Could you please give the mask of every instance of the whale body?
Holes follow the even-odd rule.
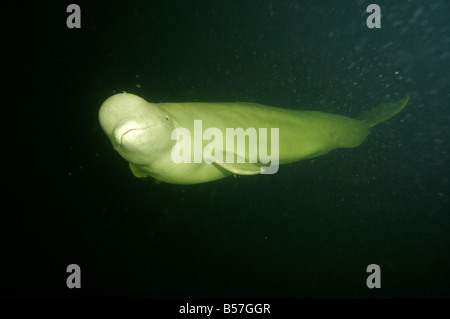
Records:
[[[182,128],[190,132],[196,132],[194,122],[201,120],[203,132],[210,127],[226,133],[227,128],[255,129],[257,138],[261,138],[261,127],[268,130],[277,129],[279,139],[275,142],[267,137],[268,150],[278,149],[277,166],[323,155],[334,149],[356,147],[364,141],[372,127],[392,117],[401,111],[408,104],[409,96],[393,102],[383,103],[371,110],[363,113],[354,119],[338,115],[315,111],[290,110],[253,103],[151,103],[135,95],[127,93],[121,93],[112,96],[103,103],[99,112],[99,120],[102,128],[111,141],[114,148],[127,161],[133,174],[137,177],[151,177],[160,181],[176,184],[195,184],[213,181],[232,175],[248,175],[261,174],[263,166],[269,165],[259,155],[252,162],[249,158],[249,142],[245,143],[245,149],[238,150],[236,144],[233,149],[215,148],[215,156],[219,152],[233,153],[232,158],[241,157],[241,161],[228,162],[208,161],[196,162],[191,154],[193,161],[176,163],[173,158],[174,147],[184,139],[173,139],[173,131]],[[195,145],[194,133],[190,138],[188,145]],[[203,141],[202,150],[208,145],[208,141]]]

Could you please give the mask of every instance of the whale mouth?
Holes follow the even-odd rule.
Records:
[[[113,142],[114,150],[119,151],[121,147],[123,144],[123,139],[125,135],[133,131],[141,130],[140,128],[138,129],[130,129],[122,134],[118,140],[118,142],[115,146]]]
[[[152,128],[160,125],[165,123],[161,122],[156,124],[149,125],[144,127],[131,127],[130,129],[131,124],[135,124],[134,122],[132,123],[124,123],[126,124],[120,126],[119,128],[114,130],[112,140],[113,147],[116,151],[120,150],[123,144],[125,136],[137,131],[140,131]]]

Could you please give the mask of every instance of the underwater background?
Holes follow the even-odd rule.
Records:
[[[4,217],[7,237],[4,250],[5,280],[2,296],[12,297],[282,298],[450,298],[449,134],[450,44],[449,3],[445,1],[377,1],[382,13],[380,30],[366,27],[367,6],[374,1],[199,1],[148,1],[76,1],[81,8],[81,29],[66,28],[67,8],[71,1],[16,3],[7,18],[8,65],[15,71],[10,81],[14,117],[8,115],[4,138],[10,145],[4,159],[13,165],[5,169],[8,176]],[[201,185],[181,186],[134,178],[126,161],[117,154],[98,123],[98,111],[105,98],[123,91],[134,93],[151,102],[253,102],[291,109],[317,110],[352,117],[381,103],[411,94],[410,102],[400,114],[374,128],[363,144],[357,148],[335,150],[324,156],[280,167],[276,175],[236,176]],[[67,266],[74,263],[81,267],[81,289],[71,290],[66,287]],[[381,289],[369,289],[366,285],[368,264],[378,264],[381,269]]]

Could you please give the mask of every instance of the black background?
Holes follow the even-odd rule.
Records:
[[[8,71],[4,100],[3,158],[5,163],[4,248],[2,295],[9,297],[46,297],[259,298],[449,298],[449,227],[448,206],[449,122],[448,107],[450,46],[447,3],[418,1],[378,2],[382,10],[382,29],[372,31],[365,26],[367,1],[342,4],[330,1],[80,1],[83,28],[77,30],[66,27],[68,1],[30,3],[20,2],[5,10],[5,65]],[[113,93],[125,90],[153,102],[194,101],[248,101],[295,109],[311,109],[352,116],[379,103],[411,93],[411,102],[402,114],[374,129],[365,143],[356,149],[334,151],[323,157],[282,167],[274,176],[231,177],[217,182],[192,186],[178,186],[133,178],[124,160],[115,152],[98,124],[97,113],[102,102]],[[378,263],[382,270],[382,289],[370,290],[365,286],[367,264]],[[70,290],[65,286],[67,265],[77,263],[82,269],[82,289]]]

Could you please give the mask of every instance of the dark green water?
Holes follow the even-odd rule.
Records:
[[[168,1],[78,2],[82,11],[82,28],[74,31],[65,26],[67,1],[18,6],[10,13],[8,40],[9,64],[14,67],[13,104],[19,115],[11,119],[8,137],[20,127],[20,133],[12,142],[13,158],[7,154],[4,159],[19,164],[6,195],[15,208],[5,215],[13,221],[5,223],[11,233],[6,243],[8,284],[4,292],[5,296],[170,297],[376,298],[450,298],[449,123],[450,27],[448,22],[449,4],[444,1],[378,1],[382,11],[381,29],[369,29],[365,26],[367,1],[260,1]],[[318,110],[352,117],[382,102],[410,94],[411,100],[404,112],[373,129],[367,140],[358,149],[335,150],[323,157],[279,167],[278,174],[223,179],[216,182],[191,186],[172,185],[133,178],[126,162],[115,152],[100,127],[97,116],[101,103],[115,92],[132,92],[152,102],[225,101],[248,101],[287,108]],[[73,263],[81,266],[83,287],[77,291],[66,289],[66,266]],[[366,266],[375,263],[381,267],[381,289],[366,288]]]

